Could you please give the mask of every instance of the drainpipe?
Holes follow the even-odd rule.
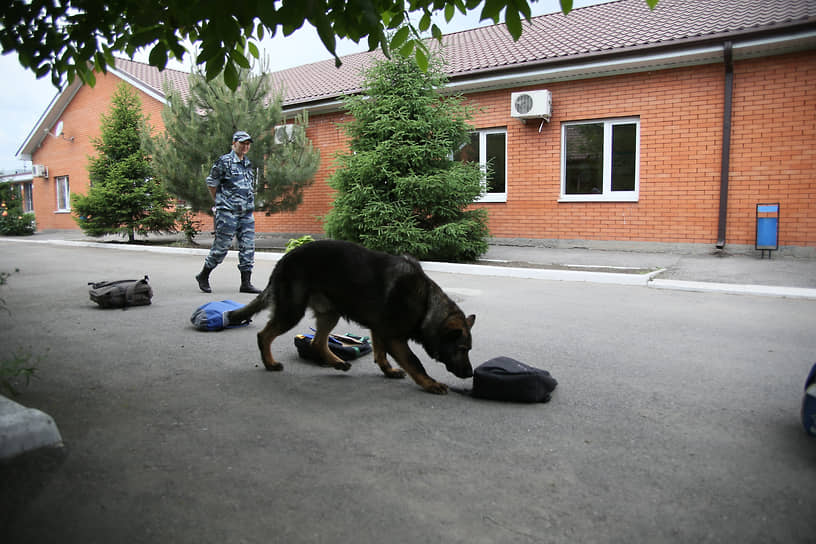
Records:
[[[728,199],[728,186],[731,130],[733,79],[733,68],[732,45],[731,41],[726,41],[723,45],[725,72],[724,106],[723,121],[723,135],[721,167],[720,195],[718,228],[717,249],[724,249],[726,242],[726,231]]]

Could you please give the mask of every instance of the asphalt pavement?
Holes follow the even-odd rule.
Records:
[[[280,339],[272,347],[287,369],[280,374],[262,371],[254,339],[263,316],[248,327],[216,333],[196,332],[188,322],[193,309],[208,300],[250,301],[251,295],[239,294],[235,255],[212,273],[213,294],[200,293],[193,280],[207,250],[158,244],[135,246],[46,232],[23,239],[0,238],[0,270],[17,270],[0,290],[7,311],[0,311],[4,352],[23,354],[37,366],[37,376],[15,401],[24,409],[52,416],[61,442],[1,465],[0,540],[12,542],[812,542],[816,534],[816,442],[804,433],[797,417],[804,379],[816,358],[816,262],[784,256],[761,260],[747,255],[614,251],[493,245],[481,264],[424,263],[427,271],[468,313],[475,313],[473,365],[503,354],[551,371],[560,383],[550,404],[520,405],[475,400],[466,394],[471,382],[454,377],[416,348],[431,375],[454,391],[443,398],[425,393],[409,380],[385,380],[368,355],[355,362],[350,373],[341,373],[299,361],[293,343]],[[87,299],[87,282],[146,274],[156,291],[152,306],[102,311]],[[255,278],[261,284],[279,257],[276,240],[261,238]],[[341,323],[342,332],[366,333],[352,323]],[[308,316],[291,332],[306,332],[312,324]]]

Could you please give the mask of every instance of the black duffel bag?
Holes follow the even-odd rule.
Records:
[[[501,356],[489,360],[474,369],[472,396],[480,398],[504,401],[533,403],[550,401],[553,390],[557,387],[557,382],[548,371],[533,367],[508,357]]]

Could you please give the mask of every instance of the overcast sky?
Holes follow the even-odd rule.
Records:
[[[50,76],[37,80],[32,73],[20,67],[15,53],[0,55],[0,70],[6,82],[0,93],[0,170],[6,171],[30,166],[30,163],[16,159],[17,152],[58,91],[50,84]],[[273,39],[264,41],[262,54],[267,54],[272,61],[271,69],[275,71],[331,58],[312,27],[307,24],[288,37],[277,36]],[[445,24],[442,15],[435,20],[445,34],[489,24],[478,22],[480,9],[465,16],[458,13],[449,24]],[[559,0],[532,0],[531,5],[534,16],[560,11]],[[338,42],[337,50],[340,56],[366,50],[365,40],[359,45],[347,40]],[[575,8],[610,0],[574,0]],[[147,62],[144,55],[134,60]]]

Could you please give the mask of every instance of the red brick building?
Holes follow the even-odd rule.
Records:
[[[534,18],[515,43],[502,25],[445,35],[442,45],[451,92],[461,93],[477,107],[471,151],[482,160],[492,158],[497,172],[493,190],[477,205],[487,208],[493,238],[527,240],[544,245],[579,244],[636,248],[688,244],[746,250],[754,247],[757,203],[780,203],[779,245],[790,252],[816,256],[816,4],[809,0],[738,0],[722,3],[675,0],[661,0],[653,13],[643,0],[622,0]],[[164,79],[184,92],[187,74],[170,70],[160,73],[145,65],[122,59],[91,88],[76,82],[53,101],[22,147],[21,155],[46,168],[49,176],[33,178],[33,201],[39,230],[77,228],[59,191],[81,192],[87,189],[86,157],[95,153],[89,141],[99,133],[99,115],[107,111],[115,85],[124,80],[139,90],[145,112],[160,129]],[[297,212],[256,216],[259,233],[322,234],[321,218],[331,206],[332,196],[326,180],[334,168],[332,156],[346,147],[340,96],[360,91],[361,69],[379,54],[363,53],[344,57],[340,70],[330,60],[273,73],[272,78],[285,85],[285,113],[290,116],[305,109],[310,115],[308,133],[323,161]]]

